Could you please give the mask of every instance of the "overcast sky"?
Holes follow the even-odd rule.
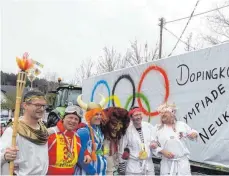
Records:
[[[190,15],[196,3],[196,0],[74,0],[70,1],[66,0],[59,1],[55,0],[2,0],[1,27],[1,71],[17,73],[17,68],[15,60],[15,56],[21,56],[25,51],[29,52],[31,57],[44,65],[44,73],[49,72],[55,72],[65,80],[72,80],[77,68],[83,59],[90,58],[96,59],[103,54],[102,50],[104,46],[113,47],[119,52],[123,54],[130,45],[130,41],[136,40],[143,45],[146,41],[151,49],[155,46],[159,39],[159,34],[158,19],[163,16],[168,21]],[[206,15],[193,18],[185,33],[184,40],[190,32],[194,32],[194,39],[198,39],[200,34],[207,32]],[[224,5],[225,0],[201,0],[195,12],[198,13]],[[171,51],[177,40],[164,30],[163,41],[163,53],[168,55]],[[187,20],[165,25],[165,26],[179,36],[187,21]],[[184,52],[184,46],[181,42],[173,54],[179,54]],[[225,7],[224,11],[229,9]]]

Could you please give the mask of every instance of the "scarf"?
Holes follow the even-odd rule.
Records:
[[[48,132],[45,126],[42,122],[38,122],[38,123],[40,127],[40,129],[34,129],[29,126],[23,122],[24,121],[19,120],[18,125],[18,134],[23,137],[30,141],[31,142],[38,145],[43,145],[47,143],[48,139]]]

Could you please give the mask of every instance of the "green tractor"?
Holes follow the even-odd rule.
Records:
[[[80,87],[72,85],[61,85],[54,91],[52,91],[48,93],[54,94],[54,100],[47,110],[48,111],[47,124],[47,128],[55,126],[57,123],[63,116],[66,108],[70,102],[74,104],[75,105],[77,105],[77,98],[81,93],[82,95],[82,87]]]

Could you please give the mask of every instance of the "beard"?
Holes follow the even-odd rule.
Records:
[[[31,118],[36,120],[43,119],[45,112],[43,111],[33,111],[30,116],[31,116]]]

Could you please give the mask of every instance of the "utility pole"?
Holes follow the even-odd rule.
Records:
[[[164,22],[164,18],[163,17],[159,19],[160,24],[159,22],[160,30],[160,38],[159,51],[159,60],[161,58],[162,50],[162,35]]]

